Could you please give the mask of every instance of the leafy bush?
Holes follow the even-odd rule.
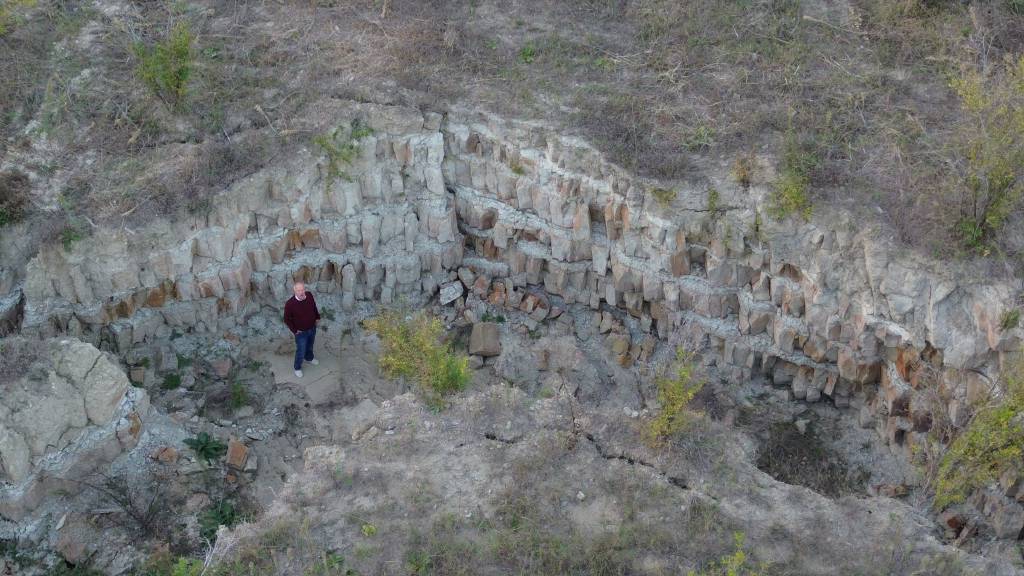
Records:
[[[818,158],[807,146],[799,140],[791,129],[786,135],[780,173],[773,192],[771,210],[776,218],[782,219],[791,215],[796,215],[806,220],[810,217],[812,208],[809,196],[810,179],[811,173],[818,165]]]
[[[338,178],[348,181],[353,180],[344,167],[352,164],[359,150],[358,141],[372,134],[372,129],[363,124],[360,120],[356,119],[351,122],[347,135],[341,126],[327,133],[314,136],[313,143],[321,149],[327,159],[327,168],[326,187],[330,188],[334,181]]]
[[[485,311],[481,318],[481,322],[486,322],[505,323],[506,319],[503,315],[499,314],[495,315],[489,311]]]
[[[1000,320],[1000,325],[1003,330],[1010,330],[1015,328],[1019,325],[1021,313],[1020,310],[1015,308],[1007,311],[1002,314]]]
[[[677,195],[676,191],[672,189],[658,188],[653,188],[651,192],[658,204],[662,207],[666,207],[670,205],[672,201],[674,201]]]
[[[172,390],[176,389],[180,387],[182,378],[180,374],[176,373],[168,373],[164,378],[161,384],[161,388],[165,390]]]
[[[519,50],[518,57],[521,62],[525,64],[529,64],[533,63],[537,55],[537,49],[532,43],[528,43]]]
[[[237,380],[232,382],[230,389],[230,405],[233,410],[237,410],[249,404],[250,399],[246,386]]]
[[[207,509],[199,516],[198,520],[200,531],[200,535],[211,542],[215,540],[217,531],[221,525],[231,528],[236,525],[241,519],[233,503],[228,500],[223,500]]]
[[[195,63],[194,35],[187,22],[180,21],[173,28],[168,35],[150,48],[140,44],[135,47],[135,54],[139,61],[136,68],[137,75],[157,97],[175,106],[179,106],[186,97],[189,80],[193,72]]]
[[[196,454],[200,458],[208,464],[222,457],[227,451],[227,446],[221,441],[206,432],[200,432],[195,437],[184,440],[185,445],[192,449]]]
[[[962,501],[973,491],[994,482],[1005,472],[1011,472],[1017,469],[1024,454],[1024,423],[1021,416],[1024,412],[1024,365],[1019,361],[1005,378],[1006,385],[1005,396],[1001,403],[982,407],[950,446],[940,463],[936,480],[934,507],[940,510]]]
[[[720,200],[720,194],[715,187],[708,190],[707,203],[707,209],[709,213],[713,216],[716,214],[719,208]]]
[[[675,361],[666,367],[662,368],[661,372],[655,379],[658,401],[661,407],[649,422],[645,432],[649,443],[653,445],[661,445],[685,427],[689,421],[691,414],[688,408],[689,404],[704,385],[703,381],[695,380],[692,354],[680,347],[676,351]]]
[[[741,532],[736,532],[734,536],[735,548],[734,552],[710,564],[698,572],[690,571],[687,576],[756,576],[767,574],[767,566],[763,563],[752,565],[744,549],[745,535]]]
[[[421,312],[406,316],[396,311],[387,311],[365,322],[366,327],[381,338],[382,350],[379,362],[384,373],[391,377],[404,377],[416,382],[430,404],[435,407],[443,406],[443,398],[464,388],[470,380],[467,355],[453,353],[450,344],[442,342],[443,326],[440,320]]]
[[[973,249],[985,250],[990,242],[999,234],[1011,212],[1017,207],[1024,190],[1024,55],[989,75],[969,70],[964,72],[951,83],[959,98],[965,116],[959,130],[959,180],[957,190],[961,205],[956,230],[965,245]]]
[[[701,122],[696,126],[686,131],[683,136],[683,145],[688,151],[695,152],[706,151],[714,145],[716,133],[714,127],[706,123]]]
[[[68,225],[61,231],[61,242],[65,251],[70,251],[74,244],[84,238],[83,232],[77,226]]]

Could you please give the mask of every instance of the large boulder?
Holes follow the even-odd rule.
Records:
[[[33,357],[23,359],[4,357],[6,367],[17,366],[21,370],[4,370],[0,376],[0,515],[16,520],[35,506],[48,491],[58,488],[63,480],[72,480],[112,459],[137,442],[148,407],[148,399],[144,391],[130,386],[127,376],[114,360],[90,345],[69,337],[38,342],[10,339],[3,341],[3,351]]]
[[[474,325],[470,336],[469,351],[470,355],[477,355],[485,357],[496,356],[501,353],[500,332],[498,325],[492,322],[479,322]]]

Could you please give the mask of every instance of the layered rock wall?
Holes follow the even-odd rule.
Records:
[[[187,221],[157,224],[134,235],[104,233],[72,250],[47,249],[30,263],[24,288],[23,330],[76,335],[122,353],[169,336],[173,330],[227,330],[261,307],[280,308],[294,279],[306,280],[316,292],[334,294],[345,309],[361,298],[388,303],[401,296],[431,295],[462,266],[474,270],[474,287],[496,304],[524,306],[527,286],[597,309],[618,308],[637,318],[639,326],[665,339],[680,330],[706,339],[721,373],[736,380],[763,376],[805,402],[829,401],[860,410],[864,426],[874,426],[894,450],[911,451],[929,442],[928,430],[939,420],[962,425],[970,405],[996,392],[996,374],[1020,346],[1021,330],[1001,328],[1002,313],[1011,308],[1020,286],[953,274],[940,263],[897,252],[874,229],[862,229],[839,214],[819,214],[814,223],[775,221],[764,214],[769,189],[763,185],[739,186],[722,167],[708,166],[700,178],[670,187],[636,177],[611,164],[585,143],[556,135],[543,126],[454,111],[446,117],[378,105],[354,105],[337,120],[343,134],[359,118],[373,133],[352,140],[358,154],[331,178],[323,154],[310,149],[254,175],[220,196],[209,214]]]

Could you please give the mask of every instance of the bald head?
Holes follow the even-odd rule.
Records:
[[[305,298],[306,289],[304,283],[300,282],[296,282],[293,286],[293,292],[296,299],[301,300]]]

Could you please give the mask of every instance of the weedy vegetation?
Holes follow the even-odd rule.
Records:
[[[963,501],[974,491],[995,482],[1004,474],[1022,474],[1020,463],[1024,455],[1024,421],[1021,416],[1024,412],[1024,361],[1018,360],[1016,364],[1004,374],[1004,396],[990,404],[978,408],[968,424],[953,441],[941,459],[934,484],[935,493],[934,506],[939,510]]]
[[[689,408],[690,403],[703,387],[704,382],[696,377],[692,354],[680,347],[676,351],[675,360],[667,366],[663,367],[655,379],[659,407],[647,423],[645,434],[646,441],[653,446],[662,446],[672,437],[682,431],[695,415]]]
[[[198,457],[208,464],[212,463],[225,455],[227,451],[227,445],[220,440],[212,436],[206,432],[200,432],[195,437],[189,438],[184,440],[185,445],[192,449]]]
[[[178,21],[167,35],[152,46],[137,44],[134,51],[138,61],[136,72],[139,78],[160,100],[173,107],[180,107],[185,100],[188,92],[189,82],[195,67],[195,37],[187,21]]]
[[[380,365],[384,373],[393,378],[402,377],[414,382],[429,403],[436,408],[443,407],[446,397],[463,389],[470,382],[470,373],[468,365],[468,356],[454,352],[449,344],[443,341],[444,329],[440,319],[421,312],[407,314],[400,311],[390,310],[365,321],[365,327],[377,334],[381,341]]]

